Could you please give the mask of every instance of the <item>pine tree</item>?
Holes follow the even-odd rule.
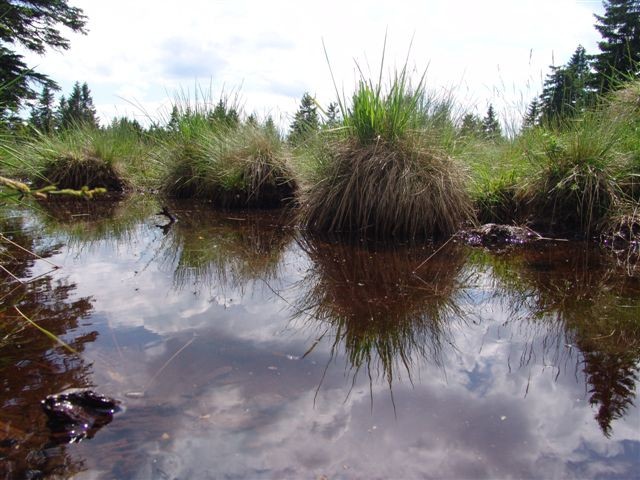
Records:
[[[33,127],[43,133],[52,133],[55,129],[56,123],[56,119],[53,108],[54,100],[53,89],[46,83],[43,88],[37,104],[31,110],[30,122]]]
[[[480,136],[483,132],[483,123],[481,119],[476,115],[471,113],[467,113],[463,118],[460,128],[460,134],[464,136]]]
[[[90,91],[87,83],[84,82],[81,88],[80,103],[80,109],[81,121],[86,125],[94,127],[98,127],[98,122],[96,116],[96,110],[94,106]]]
[[[319,120],[317,112],[317,105],[314,98],[306,92],[305,92],[301,100],[300,106],[294,117],[294,119],[290,127],[289,141],[293,143],[299,143],[305,140],[319,129]]]
[[[593,82],[590,62],[583,46],[578,46],[568,63],[560,67],[551,67],[551,72],[545,80],[542,93],[539,100],[539,107],[543,121],[554,121],[580,112],[593,103],[595,98],[593,90],[590,86]]]
[[[58,86],[45,75],[34,71],[26,65],[23,55],[15,52],[16,48],[42,55],[49,48],[65,50],[70,47],[69,41],[61,35],[61,27],[79,33],[85,33],[86,18],[81,9],[69,6],[67,0],[46,1],[42,0],[0,0],[0,86],[0,121],[10,121],[20,118],[17,114],[21,107],[38,97],[32,85],[37,84],[43,86],[47,85],[52,89]]]
[[[541,106],[538,98],[534,98],[529,105],[527,112],[523,120],[523,127],[524,129],[533,127],[539,124],[540,116],[540,108]]]
[[[495,111],[491,103],[489,106],[486,115],[482,121],[482,131],[484,135],[487,139],[495,140],[501,137],[501,128],[496,116]]]
[[[595,27],[604,39],[597,44],[601,52],[595,56],[595,77],[592,83],[595,88],[603,92],[609,91],[615,88],[619,83],[632,77],[638,78],[640,74],[640,0],[604,0],[605,15],[595,15],[597,21]]]

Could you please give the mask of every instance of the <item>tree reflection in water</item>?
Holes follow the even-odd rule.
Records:
[[[415,273],[416,267],[433,252],[433,248],[378,248],[329,242],[309,235],[298,242],[312,261],[312,267],[302,281],[304,294],[295,306],[299,314],[304,313],[310,325],[334,337],[330,356],[336,358],[342,345],[353,373],[352,386],[356,383],[358,373],[364,368],[368,377],[372,396],[374,377],[382,376],[387,383],[393,400],[392,382],[400,379],[403,370],[412,383],[412,371],[418,358],[425,359],[441,367],[441,354],[446,343],[453,347],[449,329],[451,321],[463,319],[459,298],[463,293],[460,274],[465,261],[464,253],[453,243],[436,254]]]
[[[71,338],[64,336],[79,328],[80,320],[87,317],[92,309],[91,299],[87,298],[72,299],[76,285],[49,273],[29,280],[36,258],[8,242],[1,242],[3,266],[23,282],[19,282],[6,273],[0,272],[0,372],[2,379],[0,398],[2,413],[0,423],[0,470],[2,478],[26,478],[52,474],[68,477],[84,469],[82,460],[72,459],[64,446],[51,447],[45,416],[40,403],[47,395],[72,387],[85,387],[90,385],[91,367],[83,362],[82,357],[71,353],[31,326],[27,325],[13,307],[17,307],[41,326],[57,336],[62,337],[78,352],[82,352],[86,343],[94,341],[98,333],[90,331]],[[8,239],[44,258],[50,257],[60,245],[43,246],[20,216],[9,216],[0,221],[0,230]]]
[[[557,366],[559,362],[574,350],[578,351],[577,366],[585,375],[591,404],[596,408],[595,418],[604,434],[610,436],[614,419],[622,418],[634,401],[640,361],[640,329],[637,322],[640,317],[640,278],[626,275],[625,270],[611,261],[609,257],[590,245],[577,246],[551,245],[547,247],[524,248],[496,254],[476,251],[470,258],[470,263],[491,272],[496,294],[504,297],[511,306],[511,320],[516,319],[526,312],[525,323],[546,329],[549,341],[545,343],[546,348],[555,347],[556,353],[552,363]]]

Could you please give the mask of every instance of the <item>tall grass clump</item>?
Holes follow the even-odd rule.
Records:
[[[548,126],[523,133],[523,154],[530,165],[530,175],[521,183],[519,195],[534,224],[546,231],[577,234],[586,238],[599,231],[613,208],[624,194],[620,186],[626,165],[625,157],[619,153],[619,132],[611,123],[602,120],[600,112],[592,111],[567,122],[559,127]]]
[[[523,221],[522,216],[522,209],[518,197],[518,187],[527,175],[527,163],[522,161],[522,143],[520,137],[513,138],[487,139],[480,135],[464,135],[461,141],[465,144],[463,156],[471,171],[472,180],[469,185],[469,190],[476,212],[477,219],[481,223],[490,223],[511,224]]]
[[[412,239],[448,235],[458,230],[460,224],[472,218],[471,202],[465,188],[466,171],[447,151],[443,125],[450,123],[442,120],[445,102],[439,102],[425,91],[424,74],[416,86],[412,86],[407,65],[392,74],[385,89],[382,80],[384,56],[377,84],[362,74],[358,86],[349,103],[343,97],[339,102],[343,117],[343,127],[322,132],[300,161],[305,185],[301,198],[301,222],[311,231],[334,232],[378,238]]]
[[[614,92],[606,99],[603,111],[603,116],[608,122],[616,127],[619,133],[619,149],[626,155],[627,159],[625,170],[625,175],[621,183],[622,189],[636,201],[640,201],[640,80],[636,80]]]
[[[125,128],[108,128],[102,129],[87,125],[78,125],[60,132],[51,134],[38,133],[32,138],[26,140],[15,152],[14,164],[20,165],[24,176],[32,180],[35,185],[55,185],[59,188],[74,189],[103,187],[110,191],[121,192],[148,181],[152,176],[147,169],[147,149],[138,132]]]
[[[218,115],[204,110],[196,111],[182,110],[177,116],[175,131],[164,144],[163,161],[168,166],[161,188],[169,196],[179,198],[195,198],[209,200],[222,207],[244,207],[267,208],[282,206],[293,198],[297,186],[290,168],[288,150],[277,133],[262,125],[240,121],[236,110],[227,107],[225,115],[220,109],[224,106],[219,102]]]

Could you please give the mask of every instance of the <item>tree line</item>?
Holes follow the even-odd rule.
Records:
[[[81,9],[69,5],[67,0],[0,0],[0,125],[8,126],[22,123],[20,113],[26,107],[31,107],[30,123],[40,131],[47,132],[66,128],[78,122],[97,126],[96,113],[87,84],[76,82],[68,98],[62,97],[56,108],[54,93],[60,90],[58,84],[46,75],[29,68],[21,55],[14,50],[18,47],[43,55],[47,49],[67,50],[70,46],[69,40],[62,35],[61,29],[86,34],[86,17]],[[595,104],[599,95],[609,92],[622,83],[640,77],[640,0],[603,0],[604,15],[596,15],[595,27],[603,38],[598,44],[600,52],[591,56],[580,44],[568,62],[561,66],[551,66],[540,95],[534,99],[528,107],[523,123],[524,127],[555,121],[574,115]],[[339,115],[337,104],[331,103],[324,112],[324,122],[320,120],[315,101],[309,93],[305,93],[290,126],[290,138],[294,143],[302,140],[322,125],[335,125]],[[500,125],[494,108],[490,104],[483,119],[469,113],[462,119],[461,129],[466,133],[472,133],[492,139],[501,137]]]

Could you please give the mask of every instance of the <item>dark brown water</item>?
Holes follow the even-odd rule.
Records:
[[[287,226],[287,214],[222,213],[188,204],[171,206],[179,221],[167,229],[154,201],[137,198],[109,204],[98,202],[29,211],[4,210],[0,216],[0,233],[44,258],[39,260],[0,238],[0,264],[23,283],[0,270],[0,478],[195,478],[637,478],[640,467],[640,417],[636,399],[640,358],[640,283],[611,257],[588,245],[555,243],[495,252],[449,243],[417,269],[440,246],[406,247],[345,245],[303,235]],[[68,387],[88,387],[122,401],[126,410],[81,443],[55,445],[39,401]],[[23,320],[18,310],[72,346],[74,354]]]

